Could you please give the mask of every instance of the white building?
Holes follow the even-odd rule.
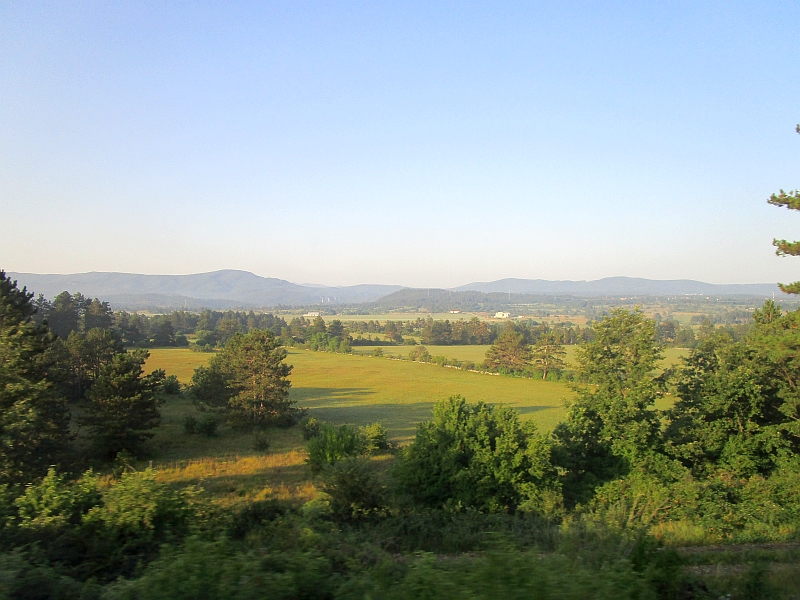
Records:
[[[496,312],[496,313],[493,318],[503,319],[507,319],[511,317],[510,313],[508,312]]]
[[[317,317],[321,316],[321,315],[320,311],[309,311],[303,316],[308,317]]]

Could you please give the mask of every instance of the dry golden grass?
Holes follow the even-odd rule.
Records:
[[[190,382],[195,369],[199,366],[205,366],[215,354],[211,353],[195,352],[185,348],[157,348],[149,350],[149,357],[145,365],[145,370],[148,372],[158,369],[164,369],[167,375],[175,375],[181,383],[186,384]]]
[[[306,464],[307,453],[301,449],[260,455],[210,457],[173,462],[157,466],[158,480],[166,483],[182,485],[197,485],[222,505],[228,506],[244,502],[273,498],[301,503],[311,499],[318,493]]]

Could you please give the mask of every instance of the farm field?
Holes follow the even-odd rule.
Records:
[[[354,356],[292,349],[286,362],[293,365],[291,397],[302,407],[309,408],[314,417],[337,423],[352,423],[360,425],[381,420],[392,436],[401,440],[411,438],[416,422],[428,418],[433,402],[460,393],[472,402],[481,401],[506,404],[518,410],[524,419],[532,419],[544,430],[551,430],[563,416],[563,400],[573,395],[566,384],[474,373],[425,364],[362,356]],[[194,368],[207,362],[212,355],[184,349],[154,349],[145,369],[163,368],[169,374],[175,374],[183,384],[189,381]]]

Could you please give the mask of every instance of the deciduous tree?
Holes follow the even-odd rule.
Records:
[[[565,364],[564,359],[566,352],[554,332],[548,331],[542,335],[532,348],[532,360],[533,364],[537,365],[543,370],[542,379],[546,380],[548,372],[555,370],[564,368]]]
[[[608,316],[594,325],[594,339],[579,350],[577,356],[582,377],[590,383],[577,388],[577,398],[569,405],[566,418],[554,431],[557,443],[555,455],[559,465],[566,469],[565,494],[572,502],[586,500],[596,486],[628,472],[631,467],[657,448],[660,442],[660,420],[654,405],[663,392],[663,385],[655,373],[657,362],[663,355],[656,339],[656,325],[639,310],[616,309]]]

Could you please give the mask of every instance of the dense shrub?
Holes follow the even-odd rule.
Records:
[[[322,489],[329,498],[329,504],[333,518],[341,522],[373,520],[378,517],[385,516],[388,512],[389,501],[385,485],[381,482],[374,469],[373,465],[368,460],[359,458],[349,458],[339,461],[324,472]]]
[[[408,563],[403,569],[394,571],[386,564],[383,569],[371,570],[345,587],[340,597],[347,598],[379,597],[389,600],[452,598],[469,598],[477,600],[514,599],[537,600],[556,599],[560,600],[641,599],[656,599],[655,595],[643,576],[632,569],[628,562],[618,562],[601,571],[583,567],[556,556],[543,557],[539,552],[493,552],[481,557],[464,557],[446,561],[438,560],[432,555],[423,555]]]
[[[405,449],[394,473],[399,489],[416,504],[433,508],[475,508],[487,512],[513,511],[519,508],[540,512],[553,512],[560,504],[558,491],[549,459],[549,447],[545,438],[537,433],[532,423],[520,424],[517,413],[511,409],[482,404],[470,405],[461,397],[455,396],[434,405],[433,420],[419,424],[414,442]]]
[[[364,439],[359,430],[352,426],[346,425],[337,426],[325,423],[320,429],[319,435],[310,439],[308,445],[309,458],[308,462],[313,472],[319,472],[327,465],[332,465],[344,458],[358,456],[364,452],[365,446]]]
[[[261,598],[280,600],[332,598],[334,580],[331,576],[330,562],[321,556],[299,552],[267,553],[250,552],[223,541],[211,542],[193,539],[181,550],[166,548],[159,559],[150,565],[139,579],[117,582],[103,595],[106,600],[192,600],[200,598],[211,600],[255,600]]]
[[[164,393],[168,395],[176,395],[180,393],[181,389],[181,385],[176,375],[167,375],[162,383],[161,390]]]
[[[384,452],[390,449],[388,438],[388,432],[381,422],[376,422],[362,427],[359,430],[364,442],[364,452],[367,454],[376,454],[380,452]]]
[[[199,423],[196,417],[192,416],[186,416],[183,421],[183,425],[184,433],[188,435],[196,434],[197,433]]]
[[[161,543],[178,541],[192,529],[202,527],[193,490],[177,491],[156,481],[155,471],[148,469],[142,472],[126,472],[115,482],[104,484],[90,471],[76,481],[69,481],[53,470],[39,483],[27,487],[24,493],[13,502],[13,515],[3,533],[3,542],[14,546],[36,548],[36,556],[46,564],[59,564],[62,574],[81,580],[91,577],[107,582],[119,575],[133,574],[139,564],[155,557]]]
[[[320,421],[312,417],[306,417],[301,421],[300,426],[303,439],[307,441],[315,437],[319,436],[321,430],[322,424]]]

